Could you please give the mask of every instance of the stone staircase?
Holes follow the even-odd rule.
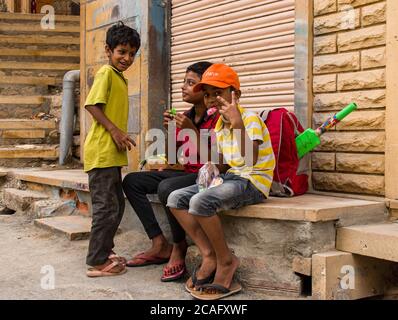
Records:
[[[264,203],[224,212],[221,215],[227,240],[240,259],[241,265],[237,273],[237,277],[247,290],[254,290],[272,295],[285,296],[290,299],[304,296],[310,299],[360,299],[384,294],[397,285],[398,239],[398,224],[391,220],[392,215],[387,209],[398,207],[390,202],[380,199],[364,200],[324,195],[307,194],[299,197],[289,198],[270,198]],[[18,188],[5,188],[3,194],[3,202],[7,207],[30,216],[36,226],[61,234],[71,240],[88,239],[91,224],[90,201],[87,176],[82,170],[65,170],[39,171],[33,170],[13,170],[8,173],[8,178],[18,182]],[[126,200],[126,209],[120,230],[131,232],[132,238],[145,239],[143,228]],[[168,223],[162,208],[156,196],[149,196],[152,203],[159,222],[166,235],[170,236]],[[191,246],[188,252],[187,261],[189,266],[200,264],[200,257],[195,246]],[[342,282],[352,269],[354,273],[354,286],[342,287]]]
[[[79,69],[80,53],[79,17],[73,16],[55,16],[55,29],[42,29],[40,24],[43,14],[26,14],[0,13],[0,166],[7,167],[35,167],[56,162],[58,158],[58,119],[50,114],[52,106],[53,97],[59,95],[62,90],[62,82],[64,74],[70,70]]]

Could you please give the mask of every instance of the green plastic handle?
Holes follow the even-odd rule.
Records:
[[[336,119],[340,121],[344,119],[346,116],[352,112],[357,109],[357,107],[356,103],[351,103],[342,110],[336,114]]]
[[[177,111],[174,107],[170,109],[170,114],[174,116],[177,114]]]

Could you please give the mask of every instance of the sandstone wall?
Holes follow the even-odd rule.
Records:
[[[314,39],[313,90],[314,94],[313,117],[313,127],[319,126],[325,119],[350,102],[357,102],[359,109],[350,115],[333,130],[323,135],[321,145],[312,156],[313,184],[315,190],[367,194],[383,196],[385,192],[384,182],[385,162],[384,152],[385,148],[386,68],[386,1],[374,0],[314,0]]]

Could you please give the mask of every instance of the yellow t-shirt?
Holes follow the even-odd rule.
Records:
[[[127,126],[129,107],[127,79],[124,78],[123,74],[116,69],[109,65],[104,65],[96,74],[93,85],[86,99],[85,106],[100,104],[104,104],[103,109],[104,114],[122,131],[127,132]],[[110,134],[103,126],[94,119],[85,141],[84,148],[84,171],[86,172],[96,168],[103,168],[119,166],[124,166],[128,164],[127,154],[126,151],[119,151]]]
[[[252,141],[256,140],[260,141],[258,158],[256,164],[245,163],[245,159],[241,155],[239,146],[236,138],[231,129],[224,128],[224,124],[220,116],[215,128],[217,140],[218,151],[223,154],[224,160],[231,168],[227,171],[247,179],[251,181],[256,188],[268,197],[273,178],[273,173],[275,166],[275,159],[269,133],[267,127],[257,114],[243,109],[242,107],[238,106],[247,134]],[[240,134],[243,136],[243,132]]]

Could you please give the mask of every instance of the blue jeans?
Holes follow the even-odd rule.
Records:
[[[218,212],[231,209],[236,209],[245,206],[260,203],[266,198],[249,180],[233,174],[220,175],[224,181],[221,185],[206,190],[199,193],[198,185],[196,184],[188,187],[173,191],[168,197],[167,206],[174,209],[188,210],[189,214],[204,216],[212,216]]]

